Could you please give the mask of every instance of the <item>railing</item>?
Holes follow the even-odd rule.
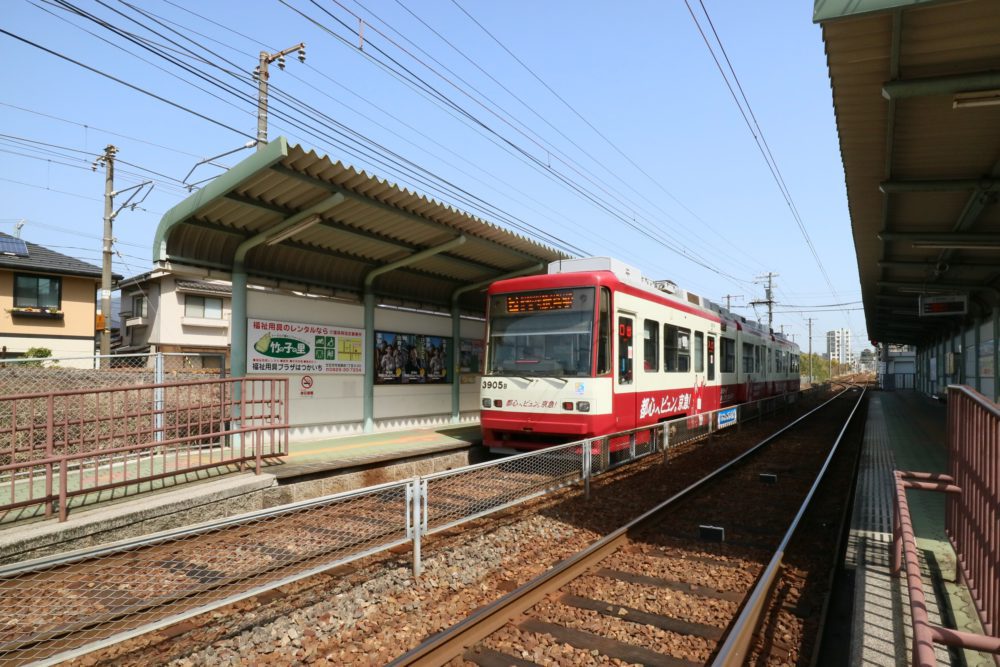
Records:
[[[958,563],[987,633],[1000,637],[1000,407],[967,386],[950,386],[948,396],[948,426],[949,472],[962,491],[961,496],[949,496],[946,506],[946,531],[958,557]]]
[[[944,628],[931,623],[928,614],[926,599],[924,595],[917,548],[906,496],[906,489],[917,489],[949,493],[949,502],[962,495],[962,489],[954,484],[952,476],[932,473],[908,472],[895,470],[896,502],[893,526],[893,543],[892,574],[898,574],[905,566],[905,578],[910,602],[912,629],[911,664],[915,667],[933,667],[937,665],[933,644],[937,643],[942,645],[996,654],[1000,654],[1000,638]]]
[[[12,629],[9,637],[0,629],[0,665],[44,659],[47,665],[167,625],[371,554],[411,543],[414,574],[421,572],[421,538],[583,480],[587,490],[591,476],[660,451],[666,463],[671,446],[714,432],[720,427],[738,426],[740,419],[757,419],[795,401],[796,393],[594,439],[582,441],[436,474],[319,498],[100,548],[0,568],[0,617],[31,617],[31,625]],[[91,597],[65,600],[66,582],[87,581],[91,596],[104,596],[100,606],[81,604]],[[158,575],[161,570],[176,571],[190,557],[199,565],[185,564],[199,576],[178,578]],[[17,607],[18,600],[32,600],[31,595],[54,596],[55,605],[38,603],[36,608]],[[159,555],[154,546],[178,543],[178,548]],[[203,538],[195,551],[187,552],[184,543]],[[127,591],[120,588],[121,581],[131,582]],[[233,559],[233,550],[247,552]],[[114,621],[106,610],[115,609]],[[260,404],[248,397],[247,405]]]
[[[288,381],[284,378],[240,378],[134,385],[122,387],[0,396],[0,518],[15,509],[42,506],[47,517],[56,505],[61,522],[66,519],[70,498],[233,464],[242,470],[247,461],[253,461],[259,474],[263,458],[287,455]]]

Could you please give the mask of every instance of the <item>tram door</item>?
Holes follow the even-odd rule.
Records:
[[[615,418],[615,430],[618,431],[634,427],[637,414],[634,369],[634,329],[635,315],[619,311],[617,317],[618,326],[617,339],[617,362],[616,366],[613,410]]]
[[[715,382],[716,356],[716,336],[710,334],[707,338],[707,383],[710,385]]]

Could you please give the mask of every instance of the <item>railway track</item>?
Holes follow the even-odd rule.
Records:
[[[741,664],[747,655],[761,611],[767,607],[768,593],[780,572],[783,554],[863,398],[864,391],[850,387],[727,464],[582,551],[396,659],[391,665],[477,664],[486,667],[506,665],[575,664],[612,660],[670,667],[700,664]],[[820,434],[827,447],[804,447],[800,444]]]
[[[57,558],[0,569],[0,618],[17,619],[17,623],[0,624],[0,665],[60,660],[96,650],[98,655],[114,656],[137,647],[158,645],[154,630],[191,619],[196,627],[208,628],[230,612],[239,617],[257,601],[281,599],[268,591],[295,581],[305,582],[309,574],[325,571],[334,563],[375,554],[374,545],[393,541],[394,534],[400,547],[408,542],[402,525],[393,527],[386,517],[400,515],[408,502],[402,488],[387,484],[381,492],[330,505],[322,501],[307,501],[277,512],[269,511],[88,552],[85,557]],[[497,488],[545,486],[553,481],[513,467],[494,469],[464,485],[449,488],[431,499],[431,510],[444,515],[467,513],[494,498]],[[455,613],[447,622],[410,635],[406,644],[389,646],[385,661],[415,645],[419,638],[461,618],[472,608],[497,598],[493,595]],[[666,496],[656,493],[632,513],[609,512],[600,532],[593,532],[580,546]],[[722,461],[725,448],[710,444],[698,446],[700,461]],[[537,563],[551,562],[573,551],[563,547],[560,556],[549,556],[543,544],[537,544]],[[509,548],[513,554],[528,547],[512,541]],[[528,576],[505,575],[522,582],[539,571],[537,567]],[[496,518],[481,523],[480,531],[496,525]],[[641,466],[666,471],[658,461]],[[603,478],[602,486],[613,482],[618,472]],[[630,492],[615,497],[627,506]],[[262,614],[279,618],[282,613],[272,609]],[[380,550],[374,559],[394,557]],[[161,660],[147,655],[137,661]],[[222,608],[222,615],[205,611]],[[688,482],[673,485],[671,493]],[[573,524],[571,504],[567,515]]]

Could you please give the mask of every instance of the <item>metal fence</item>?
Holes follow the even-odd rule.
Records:
[[[226,377],[225,360],[224,355],[183,353],[156,353],[148,354],[97,355],[80,357],[0,359],[0,396],[4,395],[95,388],[119,387],[138,384],[149,384]]]
[[[135,384],[112,388],[60,391],[0,396],[0,521],[22,517],[17,508],[31,508],[50,516],[55,503],[61,520],[65,520],[71,498],[231,464],[242,470],[246,461],[253,461],[259,473],[263,458],[288,454],[288,381],[284,378],[242,378],[202,380],[159,384]]]
[[[948,391],[948,426],[949,472],[962,491],[958,496],[949,496],[946,509],[946,530],[958,557],[958,562],[987,632],[1000,638],[1000,407],[968,386],[949,386]]]
[[[58,556],[0,569],[0,617],[20,619],[18,624],[0,628],[0,665],[39,661],[48,665],[159,628],[356,559],[408,543],[412,545],[414,575],[421,574],[421,538],[582,481],[587,495],[592,476],[662,451],[666,464],[670,447],[769,414],[796,400],[797,393],[726,409],[430,475],[293,504],[80,553],[68,559]],[[86,581],[85,593],[68,595]]]
[[[888,391],[901,390],[914,390],[916,386],[914,373],[893,373],[889,374],[882,374],[878,376],[879,386],[882,390]]]
[[[253,513],[193,528],[172,531],[68,558],[55,557],[0,569],[0,617],[13,622],[0,624],[0,664],[53,664],[69,658],[190,617],[412,540],[413,528],[407,521],[412,504],[411,481],[387,484]]]

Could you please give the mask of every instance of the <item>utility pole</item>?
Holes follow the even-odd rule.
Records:
[[[752,301],[749,305],[767,305],[768,311],[768,329],[771,330],[773,323],[773,279],[779,275],[773,272],[769,272],[763,276],[759,276],[755,279],[758,281],[766,279],[767,283],[765,290],[766,299],[758,301]]]
[[[809,377],[810,386],[813,381],[813,365],[812,342],[812,324],[815,318],[807,318],[808,326],[808,333]]]
[[[305,63],[305,43],[300,43],[296,45],[275,53],[270,53],[262,50],[259,55],[259,64],[254,73],[254,77],[258,82],[258,108],[257,151],[262,150],[264,145],[268,144],[267,135],[267,120],[269,64],[277,60],[279,69],[285,69],[285,56],[297,50],[300,62]]]
[[[731,299],[736,298],[743,298],[743,295],[729,295],[727,294],[722,297],[726,302],[726,309],[731,311],[732,307],[731,306]]]
[[[100,353],[102,357],[101,365],[106,368],[110,365],[107,357],[110,353],[111,315],[112,250],[113,199],[114,161],[117,151],[117,147],[108,144],[103,155],[98,157],[94,164],[95,171],[98,163],[103,163],[106,171],[103,227],[103,253],[101,295],[101,308],[103,323],[100,341]]]

